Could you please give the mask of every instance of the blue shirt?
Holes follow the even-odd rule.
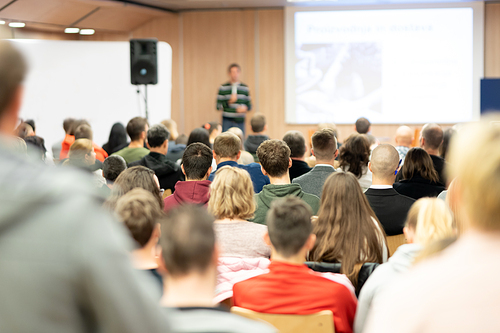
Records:
[[[232,161],[225,161],[227,162],[222,162],[217,165],[217,170],[225,166],[237,167],[245,170],[249,173],[254,187],[254,193],[260,193],[264,185],[270,184],[269,178],[262,173],[260,164],[256,163],[252,163],[247,165],[241,165],[236,162]],[[212,181],[214,180],[216,170],[209,175],[209,180]]]

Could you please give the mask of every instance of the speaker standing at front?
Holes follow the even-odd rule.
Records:
[[[131,83],[135,85],[142,84],[146,85],[153,84],[153,85],[158,83],[157,58],[157,39],[130,39],[130,55],[131,77]]]

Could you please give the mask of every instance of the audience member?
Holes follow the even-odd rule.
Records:
[[[262,113],[257,113],[252,117],[250,122],[252,134],[248,135],[247,139],[244,142],[244,149],[254,156],[255,162],[258,162],[258,159],[256,159],[256,152],[260,144],[270,138],[264,134],[267,130],[267,126],[265,117]]]
[[[292,161],[292,165],[289,170],[290,181],[310,171],[311,169],[305,161],[305,155],[307,147],[306,148],[305,139],[303,135],[300,131],[289,131],[283,136],[283,141],[287,144],[291,151],[290,156]]]
[[[247,221],[250,218],[252,218],[255,210],[255,204],[253,187],[249,174],[244,170],[229,166],[225,166],[217,170],[215,179],[211,185],[210,198],[208,205],[208,209],[217,219],[214,225],[218,243],[221,247],[221,256],[240,257],[247,258],[264,257],[269,258],[270,254],[270,250],[263,240],[263,236],[267,230],[267,226]]]
[[[365,194],[368,201],[388,236],[402,234],[408,212],[415,201],[415,200],[409,197],[399,194],[393,187],[400,161],[398,151],[391,145],[387,144],[383,144],[374,149],[371,160],[368,165],[369,169],[372,173],[372,184]]]
[[[53,158],[54,162],[58,162],[59,160],[62,149],[62,144],[64,140],[66,140],[70,129],[75,119],[71,118],[66,118],[63,122],[63,127],[66,136],[65,139],[59,141],[53,144],[52,147]]]
[[[443,141],[441,145],[439,150],[441,158],[446,161],[446,155],[447,155],[451,139],[456,133],[458,131],[453,127],[446,129],[443,133]]]
[[[157,270],[158,264],[156,257],[157,244],[161,233],[159,221],[163,214],[154,196],[149,192],[141,188],[135,188],[124,195],[117,201],[115,211],[120,221],[122,221],[130,232],[131,236],[137,243],[137,248],[132,251],[132,263],[135,269],[149,272],[158,281],[159,287],[159,294],[161,297],[163,286],[163,282],[160,274]]]
[[[25,138],[24,141],[26,142],[27,146],[27,150],[28,156],[32,156],[35,160],[41,161],[45,161],[47,151],[45,147],[45,140],[42,138],[38,136],[34,135],[35,136],[30,136]]]
[[[127,169],[126,161],[121,156],[117,155],[107,157],[103,163],[102,174],[106,181],[106,186],[111,190],[112,190],[114,183],[117,178],[123,171]]]
[[[383,229],[375,215],[354,176],[350,173],[336,172],[329,176],[324,185],[319,212],[313,223],[314,227],[313,232],[317,237],[316,242],[309,253],[309,260],[319,262],[341,263],[341,273],[345,274],[353,284],[357,285],[358,274],[363,263],[378,263],[387,262],[388,252]]]
[[[95,163],[95,154],[93,146],[91,140],[85,139],[79,139],[74,141],[70,148],[69,153],[69,157],[65,163],[65,165],[69,165],[77,167],[84,170],[93,171],[91,168]]]
[[[212,144],[210,143],[209,136],[209,132],[204,128],[195,128],[190,134],[188,139],[187,146],[188,146],[193,143],[198,142],[202,143],[206,145],[211,149],[212,149]]]
[[[399,155],[399,159],[402,161],[400,165],[403,165],[407,153],[411,147],[414,139],[414,133],[410,127],[406,126],[401,126],[397,129],[395,137],[396,149]]]
[[[180,134],[175,141],[176,144],[185,145],[187,145],[188,141],[188,137],[184,134]]]
[[[429,155],[423,148],[413,148],[409,150],[405,160],[405,163],[401,169],[401,181],[394,183],[393,187],[397,192],[401,194],[417,200],[423,197],[437,197],[445,188],[439,181],[439,176],[433,166],[431,157]]]
[[[32,119],[27,119],[29,120],[25,120],[24,123],[29,124],[31,127],[33,131],[35,137],[36,135],[36,130],[35,121]]]
[[[177,123],[172,119],[167,119],[160,122],[162,123],[168,130],[170,134],[169,141],[174,141],[178,138],[179,134],[178,132]],[[169,146],[169,150],[170,152],[170,148]]]
[[[115,123],[112,127],[109,135],[108,142],[101,147],[106,151],[108,155],[110,155],[128,146],[127,138],[127,134],[124,126],[120,123]]]
[[[333,165],[338,154],[337,144],[337,140],[335,136],[335,132],[331,129],[323,129],[314,133],[312,137],[312,153],[316,158],[316,165],[312,170],[305,174],[294,179],[291,183],[296,183],[300,185],[303,191],[307,193],[316,195],[317,197],[321,197],[322,186],[330,174],[336,171]]]
[[[177,160],[181,159],[183,154],[186,147],[186,143],[177,142],[178,138],[180,137],[178,131],[177,127],[177,123],[172,119],[168,119],[161,122],[168,130],[170,134],[169,140],[168,151],[166,157],[166,159],[172,162],[177,162]],[[187,142],[187,136],[186,139]]]
[[[333,314],[335,332],[352,332],[356,303],[353,287],[345,277],[339,274],[319,273],[310,270],[304,263],[306,255],[313,247],[316,237],[312,232],[311,217],[311,208],[297,197],[288,197],[274,201],[267,215],[268,232],[265,236],[265,242],[271,246],[271,263],[269,267],[269,272],[235,284],[233,288],[233,305],[264,313],[287,314],[310,314],[325,310],[331,310]]]
[[[371,309],[371,305],[374,298],[384,289],[391,286],[392,282],[402,274],[409,270],[417,256],[421,253],[421,249],[426,247],[433,242],[437,240],[449,238],[454,236],[453,219],[450,211],[443,201],[436,199],[424,198],[417,201],[410,210],[404,231],[406,243],[399,247],[387,263],[381,265],[372,273],[360,292],[356,314],[355,323],[355,332],[359,333],[363,332],[367,316]]]
[[[440,155],[440,147],[443,141],[443,130],[439,125],[435,124],[427,124],[422,127],[420,141],[420,145],[431,157],[434,168],[438,172],[439,181],[442,185],[446,186],[446,182],[444,172],[445,165],[445,161]]]
[[[249,152],[245,151],[243,147],[244,137],[243,132],[240,128],[236,127],[231,127],[226,131],[235,134],[240,140],[241,145],[240,148],[240,153],[241,151],[240,157],[237,162],[239,164],[247,165],[255,162],[253,157]]]
[[[273,200],[290,195],[298,197],[306,202],[311,208],[314,214],[318,213],[319,205],[319,197],[304,192],[299,184],[293,184],[290,182],[289,169],[293,163],[290,157],[290,148],[283,140],[265,140],[258,148],[257,153],[259,159],[261,163],[261,170],[264,175],[269,176],[270,184],[264,186],[261,192],[257,194],[257,208],[254,215],[253,222],[265,224],[266,214],[270,207]]]
[[[90,125],[87,121],[83,119],[78,119],[80,120],[76,120],[72,121],[67,133],[61,145],[61,152],[59,156],[59,161],[62,162],[66,159],[68,158],[69,150],[72,144],[74,143],[75,139],[75,132],[77,128],[81,125]]]
[[[158,178],[161,188],[165,190],[170,189],[173,193],[175,190],[175,184],[180,180],[185,180],[180,166],[173,162],[166,160],[165,155],[167,154],[169,142],[168,141],[169,133],[166,127],[160,123],[151,127],[147,132],[147,143],[150,153],[139,160],[135,162],[129,163],[129,166],[136,166],[141,165],[149,168],[153,170]]]
[[[96,159],[102,162],[108,157],[108,153],[94,142],[93,141],[93,132],[90,126],[85,124],[83,124],[78,127],[75,131],[75,140],[81,139],[82,138],[91,140],[93,145],[94,150],[96,154]]]
[[[17,129],[17,134],[20,138],[24,139],[28,137],[36,135],[31,125],[25,122],[24,122],[20,124]]]
[[[364,191],[370,187],[372,183],[372,174],[368,167],[368,164],[370,156],[370,144],[365,135],[353,134],[344,143],[344,144],[340,149],[339,157],[340,167],[343,171],[351,173],[355,175],[363,191]]]
[[[265,185],[269,184],[269,178],[262,173],[260,165],[256,163],[252,163],[248,165],[241,165],[236,162],[239,158],[241,154],[240,150],[241,144],[240,139],[232,133],[224,132],[217,137],[214,142],[213,156],[217,164],[217,169],[227,166],[237,167],[246,170],[250,175],[253,185],[255,193],[259,193]],[[210,174],[209,180],[213,181],[215,176],[215,171]]]
[[[500,261],[500,206],[498,202],[500,195],[500,175],[497,168],[500,163],[500,137],[499,116],[485,117],[479,122],[468,125],[458,132],[450,147],[448,168],[450,178],[461,181],[455,189],[460,204],[458,210],[467,222],[463,233],[457,241],[439,254],[420,263],[375,299],[368,319],[366,332],[396,332],[400,333],[413,332],[496,332],[500,330],[500,322],[498,318],[498,299],[500,292],[496,263]],[[464,272],[464,264],[467,268]]]
[[[201,127],[205,128],[208,131],[210,144],[213,146],[214,141],[217,136],[222,133],[222,125],[216,122],[208,122]]]
[[[126,130],[131,140],[130,144],[126,147],[114,153],[116,155],[122,156],[128,164],[139,160],[145,156],[149,154],[150,151],[146,148],[144,146],[147,135],[148,129],[148,123],[146,119],[141,117],[135,117],[130,120],[127,125]]]
[[[136,332],[144,330],[150,332],[165,332],[169,322],[161,312],[152,296],[153,286],[138,273],[133,270],[125,249],[130,245],[123,228],[116,223],[111,216],[100,208],[92,188],[71,171],[52,168],[39,163],[33,164],[0,148],[0,188],[2,247],[2,263],[0,267],[0,282],[2,289],[0,304],[2,309],[1,330],[5,332]],[[23,90],[21,85],[26,72],[26,65],[22,56],[9,41],[0,41],[0,131],[3,136],[12,135],[19,115]]]
[[[357,119],[355,123],[355,129],[357,133],[362,134],[368,134],[371,130],[371,124],[367,118],[362,117],[358,119]]]
[[[178,181],[175,185],[175,190],[173,194],[164,199],[164,208],[165,212],[174,207],[182,203],[189,203],[203,205],[207,205],[210,195],[209,189],[211,183],[208,179],[212,169],[211,165],[213,156],[210,148],[201,143],[193,143],[186,148],[182,157],[182,163],[181,168],[186,180],[184,181]]]
[[[160,302],[162,306],[169,308],[171,328],[173,332],[208,333],[216,332],[241,333],[260,332],[264,333],[275,332],[273,328],[263,323],[247,319],[214,307],[213,300],[217,278],[217,265],[219,253],[216,244],[215,232],[213,228],[214,218],[201,207],[189,205],[182,205],[169,211],[161,226],[162,230],[159,243],[161,247],[160,265],[164,275],[164,295]]]

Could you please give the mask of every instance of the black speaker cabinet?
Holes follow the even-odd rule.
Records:
[[[151,84],[153,85],[158,83],[157,60],[157,39],[130,39],[130,55],[131,77],[131,83],[135,85],[141,84]]]

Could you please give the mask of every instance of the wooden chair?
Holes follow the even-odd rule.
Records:
[[[333,316],[332,312],[329,310],[322,311],[314,314],[308,315],[271,314],[268,314],[256,312],[244,308],[236,307],[232,307],[231,312],[247,318],[249,319],[266,322],[272,325],[282,333],[302,333],[306,332],[311,333],[334,333]]]
[[[166,189],[163,194],[162,197],[164,199],[172,194],[172,190],[170,189]]]
[[[389,256],[392,256],[399,246],[406,244],[405,234],[401,234],[399,235],[391,236],[387,236],[387,243],[389,250]]]

